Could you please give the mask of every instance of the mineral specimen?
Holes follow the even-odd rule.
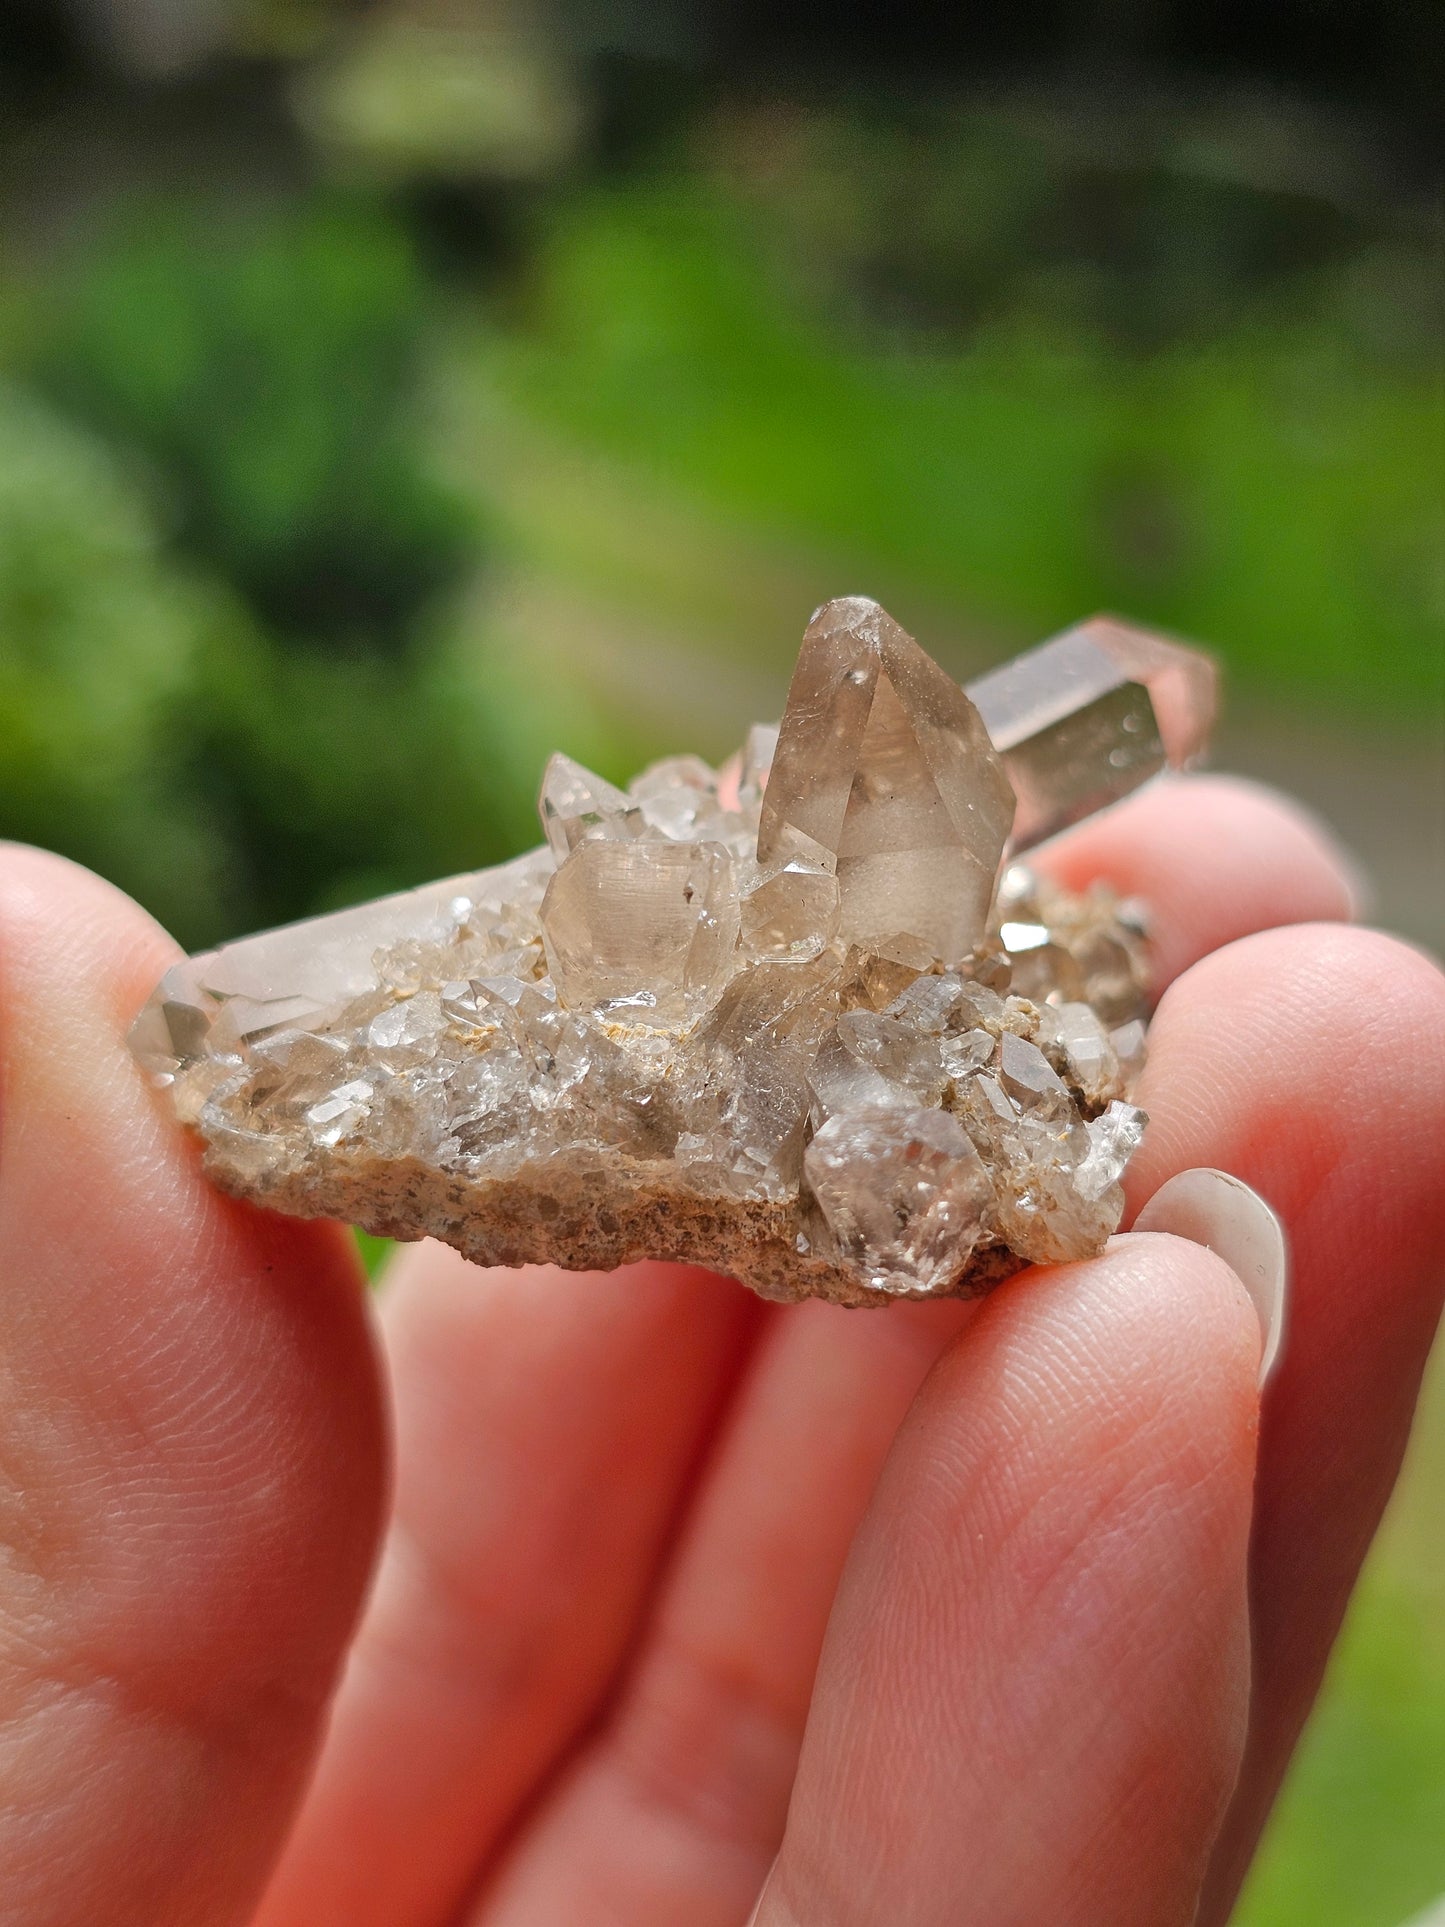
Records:
[[[1143,1055],[1147,952],[1142,912],[1101,889],[1071,897],[1004,853],[1132,786],[1167,757],[1196,753],[1207,731],[1213,684],[1180,646],[1136,637],[1124,651],[1087,643],[1106,668],[1086,665],[1068,636],[983,681],[983,713],[874,602],[842,597],[812,618],[780,729],[754,728],[733,782],[689,756],[654,765],[624,792],[561,755],[549,763],[539,801],[547,845],[500,867],[228,945],[172,969],[135,1023],[132,1047],[203,1142],[207,1170],[227,1190],[291,1213],[340,1217],[396,1237],[440,1236],[479,1261],[605,1268],[641,1256],[691,1260],[732,1272],[768,1296],[860,1303],[979,1291],[1026,1262],[1054,1262],[1096,1253],[1120,1218],[1120,1176],[1145,1123],[1128,1098]]]
[[[1217,705],[1217,671],[1213,660],[1199,651],[1106,617],[1095,617],[966,685],[1008,773],[1018,804],[1012,847],[1021,851],[1126,794],[1166,766],[1187,768],[1206,748]]]

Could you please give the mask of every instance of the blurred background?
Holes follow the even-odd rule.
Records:
[[[535,840],[534,787],[554,746],[619,779],[664,750],[724,756],[753,719],[777,715],[806,613],[839,591],[874,593],[962,675],[1105,606],[1209,641],[1228,663],[1230,712],[1217,760],[1297,789],[1333,822],[1374,874],[1382,922],[1445,945],[1445,292],[1438,101],[1445,19],[1433,0],[1052,0],[1036,8],[729,0],[7,0],[0,18],[0,833],[64,850],[134,892],[190,946],[503,856]],[[1437,1367],[1409,1469],[1239,1919],[1247,1927],[1391,1927],[1445,1888],[1445,1374]]]

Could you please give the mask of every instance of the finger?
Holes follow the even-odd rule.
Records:
[[[382,1497],[383,1437],[378,1383],[354,1255],[334,1228],[282,1223],[217,1195],[127,1057],[122,1029],[175,951],[138,909],[91,875],[35,851],[0,850],[0,1849],[6,1917],[37,1927],[80,1921],[221,1923],[245,1918],[291,1812],[367,1574]]]
[[[1369,932],[1317,927],[1261,935],[1222,951],[1190,972],[1163,1001],[1151,1035],[1151,1060],[1140,1095],[1152,1119],[1127,1187],[1136,1209],[1174,1171],[1203,1163],[1229,1170],[1262,1194],[1282,1217],[1293,1254],[1293,1292],[1287,1341],[1265,1402],[1252,1577],[1256,1682],[1250,1742],[1241,1784],[1213,1868],[1203,1923],[1225,1919],[1317,1687],[1361,1560],[1396,1475],[1440,1303],[1445,1224],[1438,1151],[1445,1140],[1445,981],[1427,960],[1400,943]]]
[[[1161,989],[1202,956],[1253,931],[1305,921],[1348,920],[1356,910],[1358,890],[1354,867],[1321,823],[1292,800],[1242,778],[1210,775],[1163,779],[1029,855],[1029,862],[1072,890],[1084,889],[1096,879],[1105,879],[1123,895],[1141,898],[1150,912],[1156,982]]]
[[[746,1917],[781,1836],[817,1659],[839,1572],[897,1426],[940,1349],[975,1310],[954,1304],[896,1306],[883,1318],[813,1304],[785,1312],[770,1330],[713,1458],[635,1663],[600,1733],[589,1741],[490,1886],[476,1917],[490,1927],[574,1920],[642,1927],[734,1927]]]
[[[389,1927],[451,1920],[480,1859],[513,1821],[536,1781],[594,1716],[619,1664],[707,1436],[733,1384],[763,1307],[734,1283],[677,1265],[635,1265],[609,1276],[548,1270],[482,1271],[435,1244],[399,1259],[383,1313],[395,1390],[398,1465],[395,1515],[378,1584],[349,1666],[327,1751],[261,1918],[266,1927]]]
[[[758,1916],[760,1927],[907,1921],[914,1927],[968,1920],[1013,1927],[1046,1920],[1064,1927],[1185,1927],[1244,1742],[1248,1681],[1245,1577],[1256,1423],[1257,1317],[1237,1278],[1211,1253],[1173,1238],[1138,1234],[1091,1263],[1025,1274],[995,1295],[931,1374],[900,1433],[850,1557],[827,1636],[782,1850]]]

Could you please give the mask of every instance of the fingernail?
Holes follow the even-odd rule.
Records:
[[[1134,1220],[1133,1230],[1176,1234],[1207,1247],[1229,1264],[1243,1282],[1259,1317],[1263,1341],[1259,1381],[1262,1386],[1273,1372],[1282,1345],[1288,1293],[1288,1252],[1283,1226],[1269,1205],[1243,1181],[1219,1169],[1195,1168],[1175,1175],[1156,1192]]]

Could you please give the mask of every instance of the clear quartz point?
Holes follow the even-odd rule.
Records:
[[[645,825],[639,805],[619,789],[559,751],[548,760],[539,799],[539,813],[548,843],[557,862],[562,863],[579,842],[594,838],[628,840],[641,834]]]
[[[1207,743],[1218,707],[1216,663],[1206,653],[1103,615],[1081,624],[967,684],[1019,799],[1011,846],[1024,850],[1123,796],[1166,767],[1186,768],[1199,759]]]
[[[697,756],[683,755],[661,760],[645,769],[632,783],[628,796],[639,806],[645,827],[653,834],[675,840],[688,841],[719,834],[724,828],[715,772]]]
[[[724,1166],[733,1176],[743,1175],[761,1195],[796,1195],[810,1092],[807,1076],[822,1039],[834,1022],[839,971],[836,959],[825,955],[806,963],[764,961],[739,971],[698,1029],[695,1060],[699,1068],[697,1121],[710,1127],[693,1133],[692,1158]]]
[[[155,1078],[170,1080],[181,1066],[205,1053],[218,1005],[200,986],[194,959],[172,967],[132,1025],[129,1046],[140,1065]]]
[[[1120,1074],[1126,1085],[1126,1090],[1131,1089],[1144,1069],[1147,1055],[1147,1037],[1144,1023],[1136,1018],[1110,1031],[1110,1043],[1120,1066]]]
[[[1053,1006],[1045,1004],[1041,1012],[1038,1041],[1059,1073],[1090,1102],[1105,1102],[1123,1093],[1123,1073],[1120,1057],[1101,1020],[1089,1004],[1082,1002],[1066,1002]]]
[[[809,626],[783,725],[752,730],[733,785],[694,755],[652,764],[624,791],[560,754],[547,765],[539,803],[547,844],[511,862],[221,946],[170,969],[132,1027],[132,1050],[204,1146],[207,1169],[227,1190],[286,1211],[344,1218],[394,1236],[439,1235],[482,1262],[607,1268],[640,1256],[679,1258],[733,1272],[771,1297],[826,1296],[851,1304],[984,1289],[1023,1262],[1057,1262],[1095,1254],[1120,1220],[1122,1173],[1146,1122],[1129,1100],[1144,1059],[1148,990],[1147,914],[1101,889],[1070,895],[1018,860],[997,875],[1015,805],[1006,768],[969,699],[875,603],[848,597],[820,609]],[[1073,808],[1104,759],[1117,774],[1093,793],[1107,801],[1162,754],[1187,758],[1200,707],[1196,680],[1166,652],[1094,637],[1089,672],[1116,734],[1068,734],[1085,682],[1066,678],[1054,721],[1017,740],[1040,771],[1084,741],[1095,762],[1031,796]],[[1053,644],[1023,663],[1032,687]]]
[[[998,1080],[1002,1089],[1021,1111],[1061,1112],[1070,1108],[1067,1089],[1042,1052],[1035,1044],[1012,1032],[1005,1031],[1000,1039]]]
[[[837,866],[843,941],[878,950],[900,935],[919,940],[943,963],[956,962],[974,946],[987,923],[998,866],[1013,820],[1014,794],[975,708],[959,687],[878,604],[862,597],[841,597],[822,606],[810,622],[796,668],[762,804],[758,843],[760,862],[786,860],[801,848],[821,850]]]
[[[1146,1113],[1125,1102],[1114,1101],[1103,1114],[1086,1125],[1089,1149],[1077,1168],[1075,1183],[1080,1196],[1091,1202],[1103,1197],[1121,1178],[1130,1158],[1141,1142],[1147,1121]]]
[[[237,1050],[282,1027],[316,1029],[358,997],[428,969],[447,955],[484,954],[491,930],[534,912],[553,867],[548,851],[538,850],[491,870],[458,877],[238,940],[175,965],[144,1009],[133,1032],[133,1048],[158,1075],[172,1072],[195,1054],[199,1039],[212,1051],[219,1042]]]

